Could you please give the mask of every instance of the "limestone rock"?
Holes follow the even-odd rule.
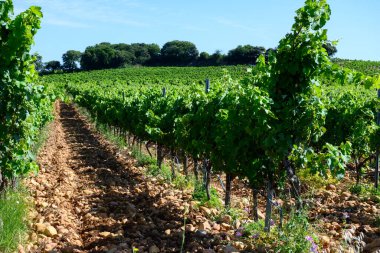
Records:
[[[197,229],[191,224],[187,224],[185,228],[187,232],[188,231],[193,232]]]
[[[231,225],[230,225],[226,223],[221,223],[221,230],[225,230],[223,231],[230,230],[232,228]]]
[[[160,251],[160,250],[156,245],[152,245],[149,249],[149,253],[159,253]]]
[[[326,186],[326,189],[331,191],[335,191],[336,190],[336,186],[332,184],[330,184]]]
[[[322,245],[325,247],[330,245],[330,238],[328,236],[322,235],[324,236],[320,236],[320,238],[319,238]]]
[[[229,215],[224,215],[222,219],[222,222],[226,223],[231,224],[233,220],[231,216]]]
[[[112,234],[110,232],[104,231],[105,232],[100,232],[99,235],[100,236],[104,238],[108,237]]]
[[[211,210],[209,208],[202,206],[199,208],[203,215],[207,217],[211,215]]]
[[[207,221],[203,222],[198,224],[198,229],[201,230],[211,230],[211,227],[209,222]]]
[[[48,225],[45,230],[43,234],[44,234],[49,237],[53,237],[57,235],[58,234],[57,230],[53,227],[54,226]]]

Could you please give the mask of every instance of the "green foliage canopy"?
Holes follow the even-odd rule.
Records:
[[[190,65],[195,62],[199,54],[199,53],[196,47],[193,43],[187,41],[183,41],[176,40],[165,43],[161,50],[161,61],[163,65],[167,65],[174,66],[172,65],[181,66],[185,66]]]
[[[81,52],[80,51],[72,50],[68,50],[67,52],[63,54],[62,58],[63,62],[63,66],[62,67],[66,70],[72,71],[78,69],[78,65],[77,65],[80,61],[81,56]]]

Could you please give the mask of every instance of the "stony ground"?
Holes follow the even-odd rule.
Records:
[[[30,236],[31,243],[24,250],[31,252],[132,252],[132,248],[137,248],[141,252],[180,252],[185,228],[185,237],[184,252],[201,252],[205,249],[223,247],[222,239],[226,239],[228,230],[233,235],[233,227],[228,224],[219,225],[208,220],[201,215],[202,211],[187,213],[192,208],[191,191],[176,190],[169,185],[144,176],[141,169],[134,166],[135,161],[125,153],[121,153],[113,146],[92,130],[90,125],[81,117],[73,106],[62,103],[56,103],[56,120],[52,123],[50,135],[38,159],[41,169],[40,173],[28,181],[35,203],[35,211],[31,214],[33,221],[32,228],[34,232]],[[217,213],[216,210],[204,208],[205,214]],[[187,217],[187,224],[184,228],[184,215]]]
[[[313,197],[310,204],[311,208],[309,215],[309,220],[319,228],[320,232],[320,237],[327,248],[333,252],[379,252],[380,248],[380,226],[379,221],[380,213],[379,198],[374,196],[362,198],[349,192],[348,185],[352,185],[352,181],[347,176],[344,180],[335,185],[329,185],[324,189],[318,190]],[[345,250],[340,251],[343,245]]]
[[[55,106],[56,119],[51,126],[50,135],[38,158],[41,169],[40,173],[26,182],[31,190],[35,206],[31,213],[32,231],[29,237],[29,244],[24,248],[20,247],[20,252],[133,252],[134,247],[140,252],[180,252],[182,247],[184,252],[236,252],[241,251],[252,252],[250,243],[237,241],[235,235],[236,229],[242,225],[240,220],[232,221],[231,216],[221,214],[219,210],[205,207],[195,208],[191,190],[179,190],[154,178],[145,176],[142,168],[136,166],[135,160],[125,151],[120,151],[92,129],[91,125],[81,116],[73,106],[57,102]],[[326,252],[337,252],[344,239],[350,239],[352,245],[367,242],[366,252],[375,252],[380,246],[380,229],[374,225],[380,213],[379,205],[370,199],[363,201],[343,187],[330,185],[325,189],[319,190],[309,202],[311,208],[310,217],[311,221],[319,226],[321,244]],[[235,202],[240,209],[249,208],[249,203],[244,197]],[[235,194],[241,193],[242,185],[235,185]],[[355,239],[362,232],[364,237],[359,240]],[[249,196],[249,191],[245,189],[243,195]],[[352,249],[345,252],[356,252]],[[264,206],[263,199],[260,206]]]

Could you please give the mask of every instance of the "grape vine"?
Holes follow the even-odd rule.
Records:
[[[37,165],[33,162],[34,158],[30,150],[38,134],[40,127],[49,119],[50,115],[51,101],[50,96],[46,95],[43,86],[32,84],[36,79],[37,75],[34,69],[33,58],[29,52],[34,41],[33,38],[40,26],[42,15],[39,7],[32,6],[27,10],[12,18],[13,12],[13,5],[11,0],[2,0],[0,4],[0,104],[0,189],[1,192],[10,181],[14,182],[18,176],[27,174],[28,172],[37,170]]]

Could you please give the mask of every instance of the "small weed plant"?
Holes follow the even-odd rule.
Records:
[[[200,182],[197,181],[195,184],[194,188],[193,199],[200,202],[200,205],[203,205],[208,206],[212,208],[222,208],[222,203],[218,194],[215,188],[211,187],[210,190],[210,200],[207,199],[207,196],[206,191],[204,185]]]
[[[148,164],[146,172],[149,175],[156,177],[162,177],[162,178],[165,182],[172,183],[172,176],[170,168],[168,166],[164,165],[161,166],[161,170],[154,162],[152,163],[148,163]]]
[[[146,166],[150,167],[156,164],[156,160],[152,157],[141,152],[140,152],[139,148],[135,146],[136,147],[132,147],[132,155],[137,161],[137,165],[140,166]]]
[[[371,185],[369,184],[363,183],[361,184],[356,184],[350,187],[350,192],[359,196],[363,198],[371,199],[373,201],[377,203],[380,203],[380,190],[379,190],[375,188]]]
[[[318,189],[326,187],[328,185],[332,184],[334,185],[338,183],[338,179],[334,178],[328,171],[327,173],[327,177],[324,177],[318,174],[313,173],[307,168],[303,169],[300,169],[297,173],[298,176],[301,182],[305,185],[306,185],[312,189]]]
[[[277,252],[293,252],[297,253],[310,252],[318,252],[317,240],[312,231],[311,227],[308,222],[307,215],[304,213],[291,213],[289,219],[281,230],[277,230],[278,232],[278,242],[275,248]]]
[[[292,212],[289,216],[287,221],[282,228],[275,227],[275,223],[272,219],[271,224],[272,228],[269,235],[265,230],[265,224],[263,219],[261,219],[256,222],[247,223],[241,228],[237,230],[235,235],[239,237],[240,236],[252,241],[254,245],[260,246],[271,245],[270,247],[276,252],[291,252],[295,253],[318,252],[318,242],[317,238],[314,234],[312,228],[308,222],[307,216],[304,212],[298,213]]]
[[[191,177],[186,178],[185,176],[181,174],[177,174],[177,175],[172,181],[173,185],[174,183],[175,188],[180,189],[189,189],[193,187],[194,187],[195,178],[193,176]]]
[[[227,215],[231,216],[232,220],[233,224],[234,223],[238,220],[241,220],[244,216],[244,211],[238,208],[235,208],[231,207],[229,208],[225,208],[220,212],[218,216],[215,217],[215,220],[217,220],[221,221],[225,215]]]

